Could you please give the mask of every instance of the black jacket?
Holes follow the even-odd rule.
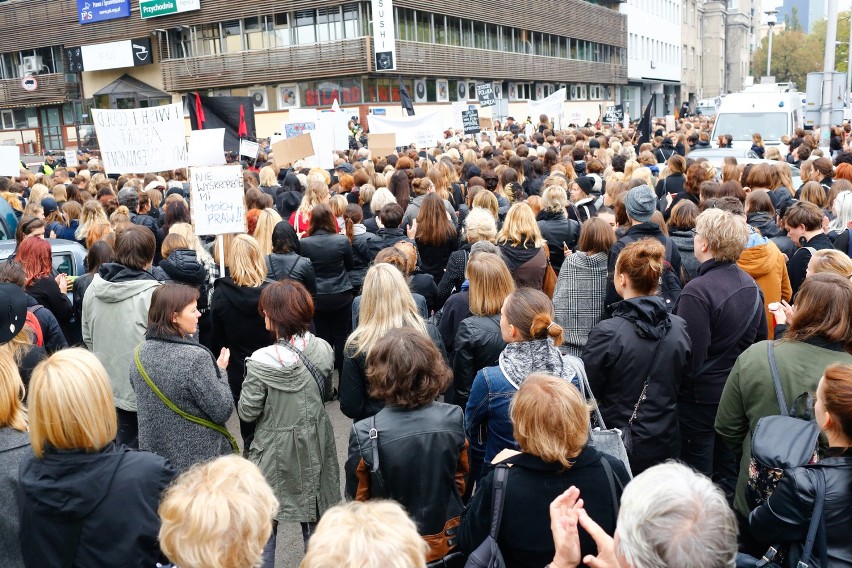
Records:
[[[162,494],[177,473],[167,460],[152,453],[135,451],[110,443],[98,453],[87,453],[80,451],[46,452],[42,460],[30,455],[24,458],[20,467],[19,502],[21,518],[21,541],[23,557],[27,566],[62,566],[63,549],[76,523],[83,523],[73,566],[104,566],[149,568],[163,559],[157,542],[160,523],[157,513]]]
[[[570,487],[575,486],[579,489],[589,516],[595,520],[607,534],[613,534],[616,526],[616,514],[611,491],[601,460],[607,459],[616,478],[616,497],[620,500],[623,487],[629,482],[629,476],[621,462],[600,452],[587,444],[576,458],[571,468],[566,470],[558,463],[549,463],[529,454],[520,454],[503,461],[510,465],[504,504],[504,511],[497,541],[508,568],[541,568],[553,560],[555,550],[550,529],[549,507],[551,502]],[[492,468],[481,480],[462,518],[459,534],[459,545],[462,552],[469,553],[476,549],[488,534],[491,516],[494,473]],[[593,540],[584,530],[580,529],[581,555],[596,554],[597,550]]]
[[[624,236],[614,243],[610,249],[608,258],[607,275],[608,279],[605,302],[605,307],[608,314],[612,315],[613,304],[621,300],[616,290],[613,282],[615,267],[618,257],[625,246],[634,240],[639,240],[643,238],[655,238],[665,245],[668,239],[662,232],[659,226],[653,223],[647,222],[629,227]],[[672,246],[672,257],[668,259],[673,271],[676,275],[681,275],[681,258],[677,246]]]
[[[676,149],[670,139],[664,139],[662,145],[654,151],[654,155],[658,163],[664,163],[675,154],[677,153]]]
[[[68,296],[61,293],[57,283],[52,276],[46,276],[34,280],[26,289],[27,294],[34,298],[37,302],[47,308],[55,317],[68,343],[75,343],[75,336],[72,326],[72,321],[74,312],[72,303]]]
[[[376,414],[385,406],[383,401],[369,397],[368,392],[366,370],[366,358],[363,353],[351,358],[350,353],[345,353],[339,383],[340,408],[342,413],[356,422],[367,418]],[[436,327],[427,321],[426,328],[430,337],[443,354],[444,349]]]
[[[130,217],[130,221],[134,224],[146,227],[152,231],[156,238],[158,228],[154,218],[149,215],[145,214],[131,213]]]
[[[55,316],[45,307],[37,302],[33,297],[28,295],[27,300],[28,309],[33,312],[37,319],[41,328],[45,349],[49,355],[57,351],[68,347],[68,343]]]
[[[693,403],[718,404],[728,375],[738,356],[752,344],[766,339],[768,333],[766,312],[762,307],[763,297],[762,292],[753,279],[735,264],[709,260],[700,265],[698,275],[684,286],[673,312],[685,320],[692,345],[692,364],[680,395],[680,400]],[[694,374],[711,358],[716,362],[698,377]],[[760,304],[755,314],[755,297],[760,294]],[[750,318],[742,335],[736,335],[744,326],[746,318]]]
[[[300,242],[300,255],[311,260],[316,278],[317,294],[336,294],[351,291],[353,287],[346,272],[352,269],[354,265],[352,246],[346,236],[321,230],[319,230],[311,236],[303,238]]]
[[[563,250],[563,245],[567,245],[571,250],[575,250],[580,232],[580,224],[575,220],[567,218],[564,214],[541,210],[537,216],[537,223],[543,237],[548,245],[550,256],[550,263],[554,270],[558,273],[563,263],[565,256]]]
[[[268,274],[267,279],[277,281],[288,279],[297,281],[304,285],[305,287],[312,296],[316,295],[316,280],[312,262],[308,259],[293,252],[285,254],[280,254],[272,253],[266,257],[266,262]]]
[[[808,264],[812,255],[808,248],[812,248],[816,250],[829,249],[835,248],[829,237],[823,233],[819,233],[813,237],[794,252],[794,253],[789,259],[787,265],[790,282],[794,296],[805,279]]]
[[[438,285],[437,290],[436,309],[440,309],[453,292],[460,290],[462,285],[466,279],[465,273],[470,254],[470,245],[466,243],[461,245],[460,249],[451,253],[444,273]]]
[[[216,281],[211,303],[212,333],[211,350],[217,357],[222,347],[229,347],[231,356],[227,370],[228,378],[235,403],[239,400],[245,369],[245,359],[258,349],[268,346],[272,341],[271,333],[266,330],[264,320],[258,311],[260,294],[267,283],[257,287],[237,286],[231,277],[224,277]]]
[[[382,228],[377,230],[376,234],[378,235],[379,239],[371,240],[368,245],[367,250],[370,258],[370,262],[374,261],[376,255],[383,249],[392,246],[398,242],[408,240],[410,241],[402,228],[390,229],[392,228]]]
[[[152,269],[152,273],[161,282],[172,282],[187,285],[199,289],[198,309],[205,314],[208,309],[208,274],[206,268],[198,259],[195,251],[188,249],[176,249],[168,257],[160,261],[160,264]]]
[[[447,548],[456,546],[457,536],[455,527],[464,508],[461,497],[465,488],[465,478],[468,472],[467,445],[462,410],[456,406],[438,402],[417,409],[411,410],[388,406],[377,413],[374,422],[370,419],[358,421],[353,426],[350,437],[348,456],[345,468],[345,492],[347,499],[391,499],[401,504],[410,514],[430,548],[427,559],[431,561],[444,556]],[[378,454],[378,473],[370,473]],[[369,433],[374,426],[377,432],[376,439]],[[373,443],[378,443],[377,452],[373,452]]]
[[[415,240],[421,264],[421,272],[431,275],[436,284],[441,281],[451,253],[458,249],[458,240],[455,234],[447,235],[447,239],[440,245],[429,245],[417,240]]]
[[[475,376],[480,369],[497,365],[499,356],[506,344],[502,337],[500,326],[500,313],[490,316],[472,316],[465,319],[459,324],[454,341],[453,366],[454,384],[451,390],[452,395],[451,402],[465,408]]]
[[[437,286],[432,276],[419,272],[415,272],[408,277],[408,284],[410,289],[413,294],[420,294],[426,300],[427,306],[427,313],[430,314],[437,309]]]
[[[664,198],[666,194],[678,194],[684,191],[685,177],[682,173],[674,173],[658,181],[655,188],[655,191],[658,198]]]
[[[656,296],[646,296],[622,301],[616,304],[613,318],[600,322],[590,333],[582,355],[590,386],[608,428],[623,428],[627,426],[642,392],[645,380],[650,377],[645,399],[639,406],[631,430],[633,453],[631,457],[631,470],[635,476],[649,467],[679,457],[680,443],[677,412],[678,390],[689,369],[691,343],[684,320],[667,312],[664,300]]]
[[[849,505],[852,500],[852,457],[848,450],[844,455],[824,458],[815,464],[788,470],[766,504],[761,505],[749,515],[749,524],[753,535],[758,541],[768,544],[791,541],[790,552],[787,557],[788,565],[795,566],[801,556],[813,509],[816,491],[813,475],[807,470],[821,470],[825,473],[826,489],[823,516],[827,534],[828,566],[852,566],[852,540],[848,537],[852,531],[852,518],[849,514]],[[820,563],[819,547],[817,543],[809,566],[817,568],[827,568]]]
[[[778,236],[781,232],[774,219],[769,213],[761,212],[751,213],[747,215],[747,223],[751,226],[760,231],[761,235],[768,238],[772,238]]]
[[[372,242],[380,239],[377,235],[368,231],[364,227],[364,233],[360,232],[360,228],[357,225],[352,244],[353,252],[353,268],[349,273],[350,279],[357,294],[359,294],[367,271],[373,259],[370,255],[370,246]]]

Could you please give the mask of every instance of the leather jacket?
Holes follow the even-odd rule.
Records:
[[[324,230],[318,230],[313,235],[303,238],[300,242],[300,255],[311,260],[316,278],[316,294],[336,294],[351,291],[353,288],[347,272],[354,267],[352,246],[346,236],[328,232]]]
[[[346,466],[345,498],[359,500],[392,499],[398,502],[409,512],[430,549],[426,557],[429,562],[443,558],[456,546],[461,513],[464,508],[461,497],[465,488],[465,478],[469,469],[467,449],[462,410],[458,406],[437,402],[412,410],[396,407],[386,407],[373,417],[355,423],[352,429]],[[375,439],[370,436],[373,427],[378,432]],[[377,471],[372,470],[378,461]]]
[[[783,478],[767,502],[756,509],[749,515],[749,524],[754,537],[760,542],[771,544],[782,542],[791,542],[788,557],[789,566],[795,566],[802,553],[814,505],[816,489],[813,473],[808,473],[810,469],[820,469],[825,473],[826,489],[823,516],[827,534],[828,566],[835,567],[852,566],[852,541],[848,538],[852,530],[852,518],[849,514],[849,508],[852,501],[852,453],[848,450],[842,456],[824,458],[816,464],[786,470]],[[809,566],[816,568],[827,568],[820,562],[818,539]]]
[[[295,280],[303,284],[308,291],[312,296],[316,295],[317,289],[315,273],[311,260],[292,252],[285,254],[271,254],[266,257],[267,270],[269,279],[278,281],[285,279]]]
[[[452,402],[462,408],[466,407],[472,385],[477,372],[481,369],[498,365],[498,357],[506,346],[500,327],[500,313],[490,316],[472,316],[465,319],[459,325],[454,342],[453,372],[454,376],[453,397]]]
[[[547,243],[549,248],[551,266],[558,273],[564,260],[563,244],[567,245],[569,249],[575,250],[580,232],[580,225],[577,221],[570,219],[565,215],[542,210],[537,217],[537,223],[543,237]]]

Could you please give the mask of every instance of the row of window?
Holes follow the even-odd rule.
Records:
[[[680,1],[672,0],[628,0],[643,12],[675,23],[679,22],[681,17],[681,5]]]
[[[61,47],[57,46],[19,51],[0,54],[0,79],[17,79],[31,74],[56,73],[63,73],[65,68]]]
[[[362,37],[370,34],[369,7],[366,3],[354,3],[335,7],[304,10],[252,17],[212,24],[189,26],[169,30],[165,37],[167,58],[182,58],[275,48]],[[395,8],[395,28],[397,40],[446,45],[608,63],[626,64],[624,50],[609,45],[470,20],[403,8]]]
[[[636,59],[671,65],[680,65],[681,61],[678,61],[679,50],[677,45],[637,34],[630,33],[628,36],[628,51],[631,59]]]

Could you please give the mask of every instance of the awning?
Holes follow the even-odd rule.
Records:
[[[151,98],[167,98],[171,99],[171,95],[153,87],[129,75],[125,74],[119,78],[93,94],[97,96],[115,94],[136,94],[140,99]]]

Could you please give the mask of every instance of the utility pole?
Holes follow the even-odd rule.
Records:
[[[850,31],[847,51],[848,55],[847,72],[847,77],[846,90],[844,94],[846,101],[848,107],[852,108],[852,96],[850,96],[850,92],[852,92],[852,9],[850,9]]]
[[[766,77],[771,77],[772,42],[773,40],[773,29],[777,22],[777,18],[778,10],[770,10],[763,12],[767,15],[768,35],[768,45],[767,64]]]
[[[820,147],[828,148],[830,143],[833,84],[833,75],[835,64],[835,53],[837,30],[838,0],[828,0],[827,22],[824,67],[820,120]]]

